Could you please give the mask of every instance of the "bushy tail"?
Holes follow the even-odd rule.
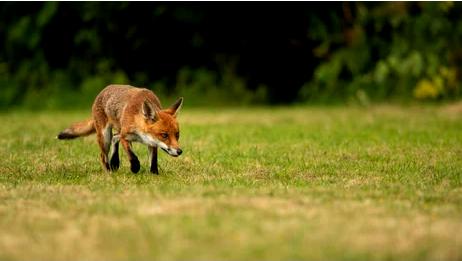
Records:
[[[87,136],[96,132],[95,131],[94,123],[93,119],[89,119],[84,121],[75,123],[73,124],[68,128],[64,130],[58,134],[57,138],[61,140],[66,139],[73,139],[79,137]]]

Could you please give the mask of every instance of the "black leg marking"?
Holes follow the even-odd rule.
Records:
[[[138,173],[140,169],[140,163],[138,159],[139,158],[134,158],[130,161],[131,167],[131,171],[134,173]]]
[[[130,155],[130,160],[131,168],[130,168],[133,173],[138,173],[140,169],[140,162],[135,154],[132,151],[128,152],[132,155]]]
[[[151,164],[150,172],[154,174],[157,174],[158,176],[159,173],[157,165],[156,166],[152,166]]]
[[[155,165],[151,165],[150,170],[151,173],[156,174],[158,175],[159,173],[157,164]]]
[[[111,171],[115,171],[119,169],[120,163],[119,155],[118,151],[119,147],[119,142],[117,142],[113,144],[113,151],[112,156],[110,160],[110,163]]]
[[[157,147],[149,147],[150,157],[151,163],[150,168],[150,172],[154,174],[159,174],[158,168],[158,164]]]

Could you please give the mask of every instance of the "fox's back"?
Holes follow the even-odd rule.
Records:
[[[104,113],[111,122],[118,123],[125,114],[130,114],[135,115],[139,113],[142,103],[147,100],[158,109],[161,110],[161,105],[159,100],[153,92],[147,89],[134,87],[127,85],[109,85],[99,93],[94,102],[92,110],[94,115]]]

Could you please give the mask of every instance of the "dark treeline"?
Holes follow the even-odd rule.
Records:
[[[393,98],[408,99],[440,99],[457,98],[459,94],[462,57],[461,42],[462,38],[461,5],[457,3],[325,3],[263,3],[241,2],[216,3],[102,2],[5,2],[0,4],[0,42],[4,44],[0,51],[0,101],[3,108],[21,104],[32,107],[70,107],[89,103],[94,95],[108,83],[125,83],[148,87],[165,96],[184,95],[194,104],[225,104],[348,101],[366,102]]]

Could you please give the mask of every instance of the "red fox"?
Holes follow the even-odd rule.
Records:
[[[101,151],[100,158],[103,168],[109,171],[116,171],[120,164],[118,151],[119,141],[126,153],[130,162],[132,172],[137,173],[140,169],[140,163],[137,157],[131,149],[131,142],[140,142],[148,146],[151,164],[150,171],[158,175],[157,156],[157,148],[159,147],[170,155],[176,157],[183,153],[179,145],[179,126],[176,117],[183,104],[182,96],[167,109],[162,109],[158,97],[151,91],[147,89],[134,87],[127,85],[109,85],[98,94],[92,106],[92,118],[72,125],[58,134],[57,139],[72,139],[96,133],[97,141]],[[111,143],[113,147],[110,159],[109,154]],[[113,136],[113,129],[117,132]]]

